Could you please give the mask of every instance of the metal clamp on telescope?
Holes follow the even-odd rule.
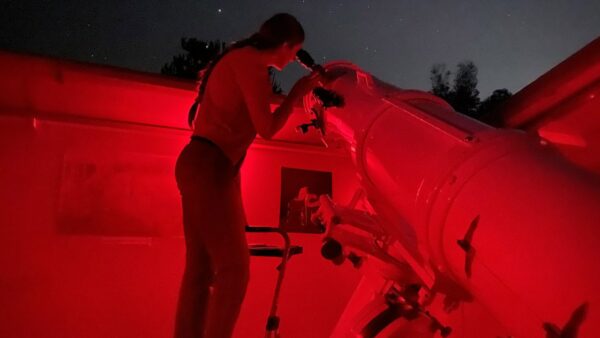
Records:
[[[311,114],[314,118],[312,118],[310,123],[301,124],[296,129],[303,134],[306,134],[312,126],[313,127],[320,131],[321,135],[325,136],[325,120],[324,113],[327,108],[334,107],[344,107],[344,101],[343,97],[332,91],[321,87],[318,87],[312,90],[312,96],[314,99],[310,100],[312,103],[309,109]]]
[[[310,107],[310,113],[314,116],[309,123],[302,124],[297,127],[297,130],[303,134],[306,134],[312,126],[313,127],[321,132],[321,136],[325,135],[324,111],[328,108],[333,107],[344,107],[344,101],[343,97],[332,91],[322,87],[313,88],[308,103],[305,99],[305,107]],[[324,68],[320,65],[315,63],[314,59],[305,50],[301,49],[296,56],[299,63],[310,71],[317,72],[326,80],[333,80],[329,76]]]

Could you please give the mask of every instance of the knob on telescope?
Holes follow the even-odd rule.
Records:
[[[309,70],[318,72],[323,75],[325,71],[323,67],[315,62],[311,55],[305,50],[301,49],[297,52],[296,56],[296,60],[303,66]]]
[[[345,258],[343,254],[343,248],[341,244],[334,239],[330,238],[326,238],[322,246],[321,251],[321,255],[326,259],[332,261],[336,265],[340,265],[344,262]]]

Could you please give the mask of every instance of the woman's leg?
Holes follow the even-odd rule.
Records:
[[[202,338],[207,337],[206,332],[207,316],[209,309],[210,289],[214,279],[214,271],[208,250],[204,244],[200,241],[193,241],[187,239],[195,237],[190,234],[186,233],[186,258],[185,268],[181,283],[176,315],[175,330],[175,338]],[[201,199],[197,197],[182,195],[183,213],[185,228],[189,228],[202,221],[202,214],[196,206],[200,203]]]
[[[248,266],[243,263],[223,267],[216,273],[210,300],[210,308],[207,320],[207,337],[222,338],[229,338],[232,336],[246,292],[248,281]]]
[[[232,171],[228,161],[207,153],[193,154],[200,151],[196,145],[196,150],[185,151],[178,161],[176,173],[182,197],[184,227],[186,243],[186,267],[182,282],[177,312],[175,337],[218,338],[227,338],[231,337],[246,291],[249,271],[249,253],[245,236],[245,227],[246,221],[242,204],[239,180]]]
[[[213,210],[213,216],[222,222],[219,227],[213,228],[209,249],[215,269],[215,274],[207,326],[207,336],[213,338],[228,338],[232,335],[245,295],[249,278],[249,253],[245,230],[246,220],[243,208],[238,176],[227,182],[219,195],[223,200],[226,207]]]

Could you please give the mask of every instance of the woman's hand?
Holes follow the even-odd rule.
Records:
[[[314,72],[306,76],[300,78],[294,85],[290,91],[288,97],[295,101],[301,98],[307,94],[313,89],[318,86],[322,84],[320,77],[318,72]]]

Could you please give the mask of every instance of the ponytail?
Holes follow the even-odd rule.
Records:
[[[228,53],[233,50],[245,47],[250,46],[258,50],[265,50],[274,49],[286,42],[293,44],[304,42],[304,30],[296,18],[289,14],[285,13],[279,13],[270,18],[261,25],[259,32],[255,33],[247,38],[233,43],[228,47],[224,51],[208,64],[206,68],[199,73],[200,83],[197,96],[188,113],[188,124],[191,127],[199,106],[202,101],[210,75],[218,62]]]

